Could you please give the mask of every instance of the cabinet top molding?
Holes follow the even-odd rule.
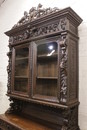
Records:
[[[18,23],[14,25],[11,30],[10,30],[4,33],[7,34],[5,35],[11,36],[11,35],[19,30],[20,31],[27,28],[32,28],[33,26],[37,26],[39,23],[39,25],[47,22],[52,20],[54,21],[58,19],[66,17],[68,19],[74,24],[75,24],[76,27],[80,26],[79,25],[82,21],[82,20],[78,14],[70,7],[64,8],[65,9],[60,9],[56,7],[52,8],[48,7],[50,8],[42,8],[44,7],[40,4],[39,3],[37,7],[32,7],[29,11],[29,13],[25,11],[24,12],[24,16],[17,22]]]

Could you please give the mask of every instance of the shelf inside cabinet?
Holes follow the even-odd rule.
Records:
[[[54,79],[52,80],[57,79],[58,79],[58,77],[37,77],[37,79]]]
[[[35,96],[37,94],[47,96],[51,96],[56,97],[57,95],[57,90],[56,92],[57,88],[57,80],[56,79],[52,79],[48,78],[50,79],[42,78],[37,78],[36,81],[36,85],[37,85],[34,91]]]
[[[22,78],[27,79],[29,77],[27,76],[15,76],[15,78]]]
[[[18,60],[27,60],[29,58],[27,57],[22,57],[14,59],[17,61]]]
[[[57,59],[57,53],[51,55],[49,54],[38,55],[37,58],[39,60],[48,59],[46,60],[50,59],[54,59],[54,61],[56,57]]]

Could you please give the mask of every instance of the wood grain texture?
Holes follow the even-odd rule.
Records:
[[[1,118],[1,122],[0,127],[7,130],[8,128],[12,130],[13,127],[11,123],[14,122],[14,129],[20,129],[19,126],[23,129],[28,130],[26,129],[33,130],[48,130],[49,128],[55,130],[79,130],[78,123],[78,107],[79,103],[78,98],[78,29],[77,29],[82,20],[70,7],[61,10],[55,9],[57,10],[49,9],[42,9],[42,5],[39,5],[38,8],[33,8],[30,10],[30,14],[24,11],[24,15],[12,29],[5,33],[5,34],[9,36],[9,50],[8,54],[9,60],[7,69],[8,73],[8,89],[7,94],[10,98],[10,108],[7,112],[14,113],[18,113],[19,117],[15,117],[15,115],[4,115],[3,119]],[[47,48],[48,48],[48,42],[51,46],[52,42],[54,46],[53,55],[50,57],[48,57],[49,52]],[[24,52],[26,46],[28,48],[27,53],[27,65],[25,65],[24,56],[27,52]],[[39,44],[43,48],[38,49]],[[22,64],[26,66],[22,70]],[[34,121],[33,123],[30,119],[31,116]],[[7,124],[9,119],[9,125]],[[55,58],[55,54],[56,56],[58,58]],[[26,117],[25,119],[22,117]],[[20,57],[21,54],[21,59]]]

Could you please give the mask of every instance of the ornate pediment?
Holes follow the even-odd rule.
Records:
[[[46,15],[59,11],[60,10],[56,7],[52,8],[48,7],[50,8],[43,8],[41,4],[37,4],[39,5],[36,7],[32,7],[29,11],[29,12],[24,11],[24,16],[19,20],[17,24],[12,27],[14,28],[24,24],[32,21]]]

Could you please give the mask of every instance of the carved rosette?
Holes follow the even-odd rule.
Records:
[[[11,43],[13,42],[12,38],[9,38],[9,52],[7,54],[8,58],[9,57],[7,69],[8,75],[8,81],[7,85],[8,89],[7,92],[10,93],[11,91],[11,75],[12,69],[11,71],[12,61],[12,50]]]
[[[66,103],[67,101],[67,40],[64,36],[60,42],[60,102],[62,103]]]

